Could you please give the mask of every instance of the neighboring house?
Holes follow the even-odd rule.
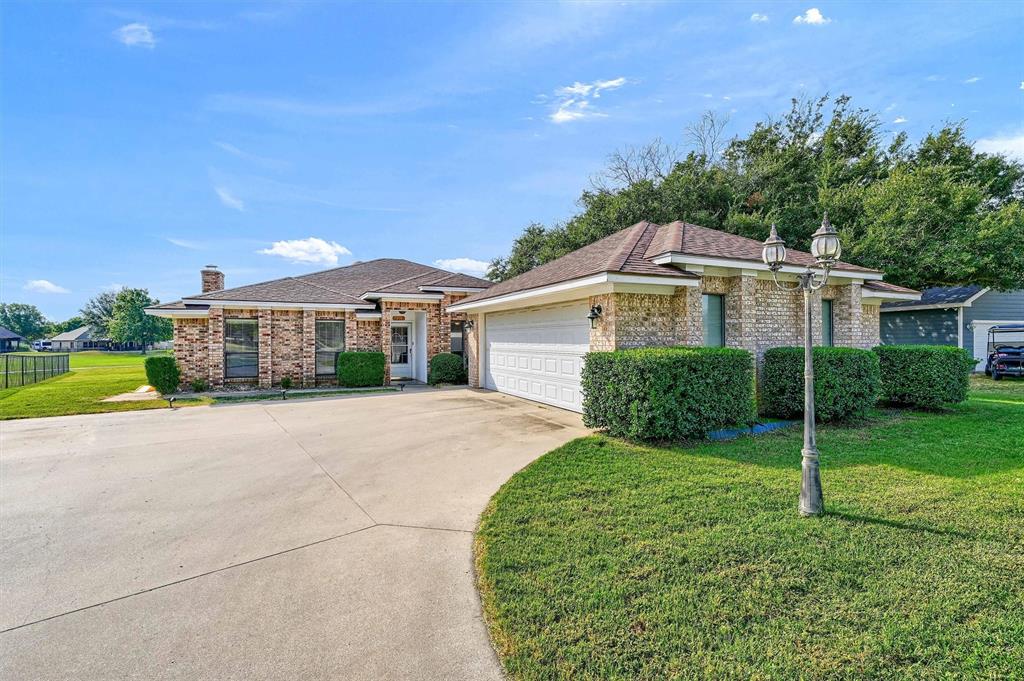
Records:
[[[464,314],[451,314],[448,306],[472,293],[484,291],[492,282],[400,259],[379,259],[304,275],[225,289],[224,274],[211,264],[201,271],[202,293],[146,309],[149,314],[173,319],[175,355],[181,367],[183,385],[199,379],[214,388],[237,383],[271,387],[287,376],[297,385],[311,386],[336,384],[335,362],[338,352],[368,349],[385,353],[387,381],[402,379],[426,381],[429,360],[438,353],[462,352]]]
[[[21,342],[24,338],[4,327],[0,327],[0,353],[14,352],[18,350]]]
[[[803,344],[803,293],[778,290],[761,258],[762,242],[682,222],[664,225],[642,222],[516,277],[497,284],[452,305],[449,311],[468,315],[467,349],[471,384],[581,412],[580,376],[583,358],[587,351],[648,346],[726,346],[750,350],[759,361],[768,347]],[[831,272],[830,285],[815,294],[813,340],[818,344],[871,348],[879,343],[879,308],[884,301],[917,301],[919,292],[882,282],[883,273],[840,261]],[[815,261],[810,254],[788,249],[786,263],[778,277],[791,281]]]
[[[87,325],[59,334],[49,339],[50,344],[49,350],[57,352],[73,352],[87,350],[141,350],[141,345],[137,343],[114,343],[109,339],[94,333],[91,326]]]
[[[1024,322],[1024,289],[1005,292],[998,292],[985,287],[976,286],[938,287],[924,290],[919,301],[888,302],[882,306],[881,339],[884,344],[933,344],[957,346],[969,350],[977,361],[976,371],[983,371],[988,353],[988,332],[991,326]],[[1024,341],[1024,335],[1018,338],[1012,335],[1001,336],[1002,341]]]

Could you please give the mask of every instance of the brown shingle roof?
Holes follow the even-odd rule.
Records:
[[[677,221],[666,225],[659,225],[649,222],[641,222],[515,277],[494,285],[486,291],[472,295],[461,302],[472,302],[555,284],[604,272],[620,272],[633,274],[693,278],[697,276],[669,265],[661,265],[651,261],[655,257],[673,252],[696,256],[761,262],[762,243],[752,239]],[[787,248],[786,263],[799,266],[815,265],[814,257],[807,253]],[[840,261],[834,269],[857,272],[878,272]]]
[[[341,304],[357,304],[371,307],[374,305],[360,297],[367,293],[381,291],[395,294],[404,293],[421,293],[419,285],[436,285],[440,281],[458,281],[457,286],[487,288],[492,282],[467,275],[454,273],[402,259],[378,259],[294,277],[289,277],[187,297],[188,300],[266,302]]]
[[[881,281],[873,280],[868,280],[863,285],[864,288],[884,292],[917,294],[921,292],[916,290]],[[910,304],[920,304],[919,302],[915,301]]]
[[[643,255],[660,226],[649,222],[641,222],[515,277],[494,285],[487,290],[470,296],[462,302],[470,302],[545,286],[606,272],[615,272],[672,277],[683,279],[692,279],[697,277],[673,267],[655,264],[646,259]]]

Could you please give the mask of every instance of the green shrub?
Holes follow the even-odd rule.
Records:
[[[192,380],[190,384],[192,391],[197,393],[204,392],[208,390],[208,382],[201,378],[197,378]]]
[[[341,386],[352,387],[370,387],[383,385],[385,376],[385,356],[383,352],[375,351],[351,351],[338,353],[336,368],[338,381]]]
[[[935,409],[947,403],[959,403],[966,400],[969,387],[969,378],[976,362],[966,350],[951,346],[907,345],[887,345],[875,347],[874,351],[880,359],[882,399],[891,403],[907,405],[928,409]]]
[[[280,384],[281,388],[286,390],[292,388],[293,384],[293,379],[289,376],[285,376],[281,379]]]
[[[754,416],[754,372],[752,355],[744,350],[724,348],[648,348],[590,353],[586,356],[582,376],[584,422],[589,427],[605,428],[611,435],[646,441],[678,440],[701,437],[718,428],[751,421]]]
[[[435,385],[440,383],[451,384],[467,384],[468,378],[463,358],[451,353],[440,353],[431,358],[429,366],[428,383]]]
[[[169,394],[177,391],[181,378],[179,368],[175,359],[169,356],[160,356],[156,357],[148,357],[144,364],[148,384],[152,386],[162,394]]]
[[[872,351],[842,347],[814,347],[813,352],[815,383],[815,418],[821,422],[838,422],[864,418],[877,401],[879,392],[879,360]],[[804,349],[800,347],[780,347],[770,349],[765,352],[760,384],[760,403],[764,414],[780,418],[794,418],[804,413]]]

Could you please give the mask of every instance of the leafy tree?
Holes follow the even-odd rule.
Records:
[[[48,323],[46,319],[37,307],[31,304],[15,303],[0,303],[0,325],[30,341],[38,339],[45,336],[48,329]]]
[[[148,345],[156,341],[169,339],[172,335],[172,327],[169,320],[145,314],[145,308],[159,303],[160,301],[150,298],[147,289],[124,288],[116,294],[112,316],[108,329],[110,339],[117,343],[140,343],[144,354]]]
[[[85,319],[80,316],[73,316],[67,320],[60,322],[53,322],[49,324],[48,335],[56,335],[61,333],[79,328],[86,325]]]
[[[109,326],[112,318],[115,301],[118,293],[113,291],[106,291],[90,299],[80,311],[85,323],[92,327],[93,333],[99,337],[109,336]]]

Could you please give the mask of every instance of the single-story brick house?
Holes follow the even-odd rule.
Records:
[[[240,381],[271,387],[287,376],[302,386],[332,382],[335,353],[349,349],[373,349],[385,352],[388,379],[426,379],[427,360],[439,352],[466,352],[471,384],[577,411],[582,409],[580,374],[584,355],[591,350],[672,345],[721,345],[748,349],[759,358],[767,347],[802,344],[802,294],[777,290],[761,257],[761,242],[681,222],[664,225],[642,222],[500,284],[403,260],[383,259],[226,290],[222,273],[210,265],[202,271],[203,293],[146,310],[174,320],[174,349],[186,384],[199,377],[213,387]],[[879,343],[879,306],[884,301],[918,299],[918,292],[882,282],[882,272],[840,262],[832,271],[831,284],[818,293],[813,334],[817,343],[869,348]],[[812,255],[790,249],[779,277],[790,280],[814,262]]]
[[[1024,290],[998,291],[979,285],[949,287],[936,287],[922,290],[920,300],[887,302],[881,307],[881,341],[886,344],[925,344],[957,346],[971,352],[977,361],[975,371],[983,371],[988,354],[988,335],[991,327],[1014,324],[1024,324]],[[1024,334],[1001,334],[1000,342],[1024,342]]]
[[[426,381],[429,359],[440,352],[462,353],[464,314],[450,314],[448,307],[469,294],[484,291],[493,282],[400,259],[379,259],[299,276],[225,289],[224,273],[211,264],[201,271],[202,292],[178,301],[147,308],[147,313],[173,320],[173,346],[185,387],[198,378],[214,389],[229,384],[250,384],[264,388],[279,385],[286,376],[300,386],[330,385],[336,382],[334,365],[337,353],[353,349],[384,351],[388,380],[403,378]]]
[[[803,293],[778,290],[761,258],[762,242],[682,222],[660,225],[643,221],[528,272],[492,286],[451,305],[449,312],[467,314],[467,349],[471,384],[577,411],[582,409],[580,375],[584,355],[589,351],[648,346],[717,345],[747,349],[760,360],[767,347],[803,344]],[[871,348],[879,343],[879,310],[883,301],[918,300],[919,292],[883,282],[882,272],[839,261],[831,272],[830,285],[815,293],[813,336],[816,344]],[[811,254],[789,249],[779,278],[791,280],[815,262]]]

